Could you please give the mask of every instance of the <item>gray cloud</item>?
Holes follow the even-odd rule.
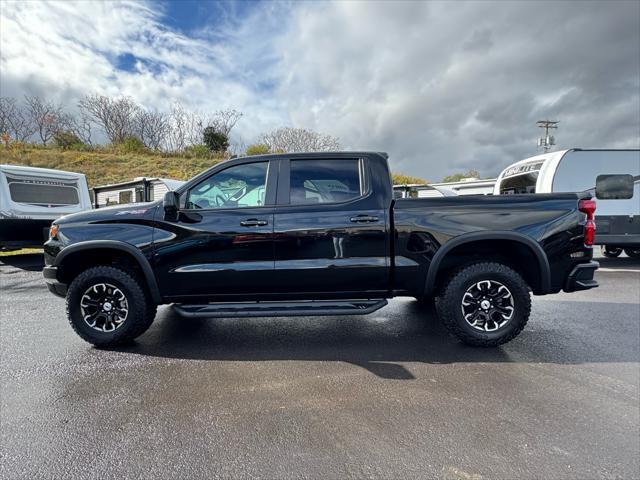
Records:
[[[83,93],[95,91],[113,95],[130,95],[147,105],[162,109],[175,99],[201,111],[230,107],[246,112],[236,131],[246,143],[256,140],[260,132],[283,125],[310,128],[339,137],[347,148],[389,151],[394,169],[436,181],[451,172],[475,167],[484,175],[493,175],[509,163],[536,153],[537,120],[548,118],[561,121],[557,136],[559,147],[640,147],[640,3],[635,1],[583,2],[400,2],[354,2],[277,4],[268,2],[256,6],[252,14],[188,34],[167,29],[152,3],[31,2],[4,4],[0,10],[0,89],[3,95],[37,93],[73,103]],[[120,54],[131,54],[143,60],[133,71],[118,70],[113,63]]]
[[[640,4],[636,2],[571,2],[474,2],[464,3],[382,2],[309,5],[297,13],[285,43],[283,68],[290,73],[280,91],[294,121],[341,137],[350,147],[388,150],[398,170],[436,180],[455,169],[478,168],[483,175],[495,175],[506,164],[536,153],[536,121],[547,117],[561,121],[557,135],[559,147],[638,147],[640,140]]]

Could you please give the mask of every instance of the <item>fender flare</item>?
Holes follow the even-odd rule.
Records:
[[[144,275],[148,287],[154,302],[158,304],[162,303],[162,299],[154,273],[148,260],[140,250],[132,245],[121,241],[113,240],[91,240],[72,244],[62,249],[55,258],[54,265],[57,267],[61,266],[65,258],[70,255],[79,251],[98,249],[103,249],[120,250],[132,255],[140,267]]]
[[[451,250],[461,245],[477,241],[490,240],[506,240],[518,242],[530,248],[536,257],[540,274],[539,294],[547,293],[550,289],[550,265],[546,254],[538,242],[530,237],[523,234],[511,231],[492,231],[490,232],[474,232],[461,235],[453,238],[438,249],[429,266],[426,279],[424,293],[425,296],[432,296],[435,289],[435,283],[437,275],[441,262]]]

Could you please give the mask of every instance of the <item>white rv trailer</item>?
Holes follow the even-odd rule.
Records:
[[[399,198],[420,198],[450,196],[465,195],[492,194],[494,189],[496,179],[487,179],[468,178],[455,182],[446,182],[426,184],[412,184],[394,185],[393,188]]]
[[[496,180],[495,178],[491,179],[465,178],[459,181],[453,182],[432,183],[431,185],[437,188],[444,187],[451,189],[459,195],[479,195],[477,194],[485,195],[493,193]]]
[[[41,247],[47,238],[49,227],[52,221],[64,215],[91,209],[91,202],[86,180],[84,174],[48,169],[10,165],[0,165],[0,251],[26,247]]]
[[[431,185],[419,184],[407,184],[405,185],[394,185],[393,188],[395,198],[430,198],[437,197],[456,196],[459,194],[451,189],[444,187],[435,187]]]
[[[619,256],[623,248],[629,256],[640,257],[640,150],[592,150],[571,149],[546,153],[525,159],[508,166],[498,176],[494,189],[494,194],[513,194],[593,191],[597,201],[596,218],[596,236],[595,243],[603,246],[605,255],[610,256]],[[625,185],[624,192],[620,188]]]

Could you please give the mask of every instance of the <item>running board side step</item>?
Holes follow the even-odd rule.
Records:
[[[371,313],[383,307],[388,303],[386,299],[370,299],[368,300],[353,300],[331,301],[320,300],[316,301],[294,301],[290,302],[272,301],[250,302],[233,303],[229,302],[194,305],[178,304],[173,304],[173,309],[182,316],[193,318],[223,318],[309,316],[350,315],[362,315]]]

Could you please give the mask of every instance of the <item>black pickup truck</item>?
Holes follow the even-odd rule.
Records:
[[[54,222],[45,249],[44,277],[52,293],[66,297],[69,322],[80,337],[98,346],[116,345],[141,335],[152,324],[158,304],[172,303],[175,310],[185,317],[235,317],[368,314],[384,306],[392,296],[411,296],[421,300],[435,298],[438,314],[448,329],[462,341],[477,346],[495,346],[513,339],[524,327],[530,314],[530,293],[539,295],[587,289],[598,286],[593,277],[598,264],[592,260],[595,203],[588,194],[550,194],[507,196],[467,196],[421,199],[394,199],[386,153],[342,152],[272,155],[233,159],[219,164],[192,179],[175,192],[168,192],[162,202],[108,208],[65,216]]]

